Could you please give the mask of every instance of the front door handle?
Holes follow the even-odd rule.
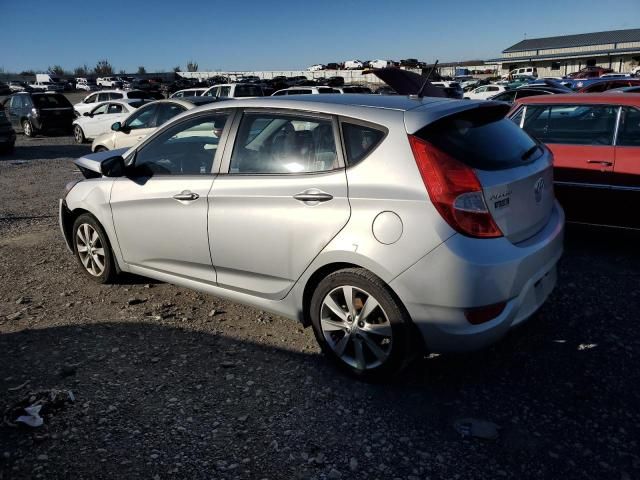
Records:
[[[333,199],[332,195],[325,192],[319,191],[304,191],[293,196],[293,198],[299,201],[306,202],[325,202]]]
[[[609,167],[613,165],[613,163],[608,161],[600,160],[587,160],[587,163],[590,164],[598,164],[605,167]]]
[[[174,199],[181,201],[193,201],[199,198],[199,196],[197,193],[193,193],[188,191],[184,191],[180,193],[173,196]]]

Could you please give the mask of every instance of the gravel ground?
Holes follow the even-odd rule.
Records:
[[[20,134],[14,155],[0,159],[0,410],[10,422],[15,420],[15,405],[24,404],[37,392],[72,391],[75,399],[50,405],[41,428],[0,426],[0,479],[188,478],[193,479],[493,479],[497,478],[640,479],[640,341],[637,334],[640,306],[640,264],[639,235],[569,228],[558,287],[540,313],[493,348],[470,355],[426,357],[391,384],[370,386],[336,372],[320,354],[311,332],[290,321],[214,297],[137,277],[126,277],[120,285],[101,286],[88,282],[63,244],[57,225],[57,200],[65,183],[76,175],[69,159],[89,151],[89,147],[73,145],[71,137],[25,138]],[[466,417],[489,422],[484,437],[462,436],[453,426]]]

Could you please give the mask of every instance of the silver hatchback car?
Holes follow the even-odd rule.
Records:
[[[86,155],[75,162],[87,179],[69,184],[60,205],[60,226],[69,250],[75,254],[84,273],[100,282],[111,282],[119,272],[130,272],[206,292],[299,320],[312,328],[324,352],[339,365],[360,377],[375,378],[395,373],[418,353],[474,350],[496,341],[539,309],[556,284],[556,266],[563,249],[564,214],[553,195],[551,153],[505,117],[508,107],[498,103],[398,96],[310,95],[247,100],[203,106],[179,115],[132,149]]]

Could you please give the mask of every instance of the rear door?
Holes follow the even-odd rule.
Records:
[[[613,225],[640,229],[640,214],[637,210],[637,206],[640,205],[640,109],[633,107],[622,107],[615,149],[615,162],[611,190],[612,195],[611,216]]]
[[[614,133],[618,111],[618,107],[608,105],[553,104],[549,105],[527,105],[523,126],[527,132],[547,145],[554,154],[554,183],[556,187],[556,195],[564,208],[569,221],[584,223],[606,224],[610,222],[611,200],[611,183],[615,160],[615,150],[613,144]]]
[[[280,112],[263,109],[246,111],[237,123],[233,149],[227,148],[220,175],[215,180],[210,199],[209,228],[213,260],[220,286],[271,299],[282,299],[311,262],[348,221],[350,210],[347,194],[347,183],[343,160],[339,152],[337,122],[331,116],[301,112]]]
[[[8,111],[7,109],[8,118],[13,127],[17,129],[21,128],[20,121],[22,113],[23,101],[26,95],[16,95],[11,97],[10,101],[8,105]]]

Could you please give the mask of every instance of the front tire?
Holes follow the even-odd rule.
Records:
[[[76,142],[76,143],[81,144],[85,143],[86,139],[84,133],[82,129],[79,125],[75,125],[73,128],[73,135]]]
[[[94,153],[103,152],[108,150],[107,148],[102,146],[98,146],[94,151]]]
[[[98,283],[104,284],[112,282],[117,275],[115,264],[109,241],[107,236],[100,224],[91,214],[82,214],[75,220],[72,231],[73,239],[74,253],[82,269],[90,278]]]
[[[359,378],[372,381],[383,380],[397,373],[407,365],[412,357],[412,349],[409,337],[410,320],[404,308],[384,282],[369,271],[359,268],[351,268],[334,272],[321,281],[313,294],[310,307],[310,315],[315,336],[324,353],[342,369]]]
[[[31,123],[30,120],[26,119],[22,122],[23,133],[24,131],[25,136],[29,137],[33,137],[35,136],[35,132]]]

